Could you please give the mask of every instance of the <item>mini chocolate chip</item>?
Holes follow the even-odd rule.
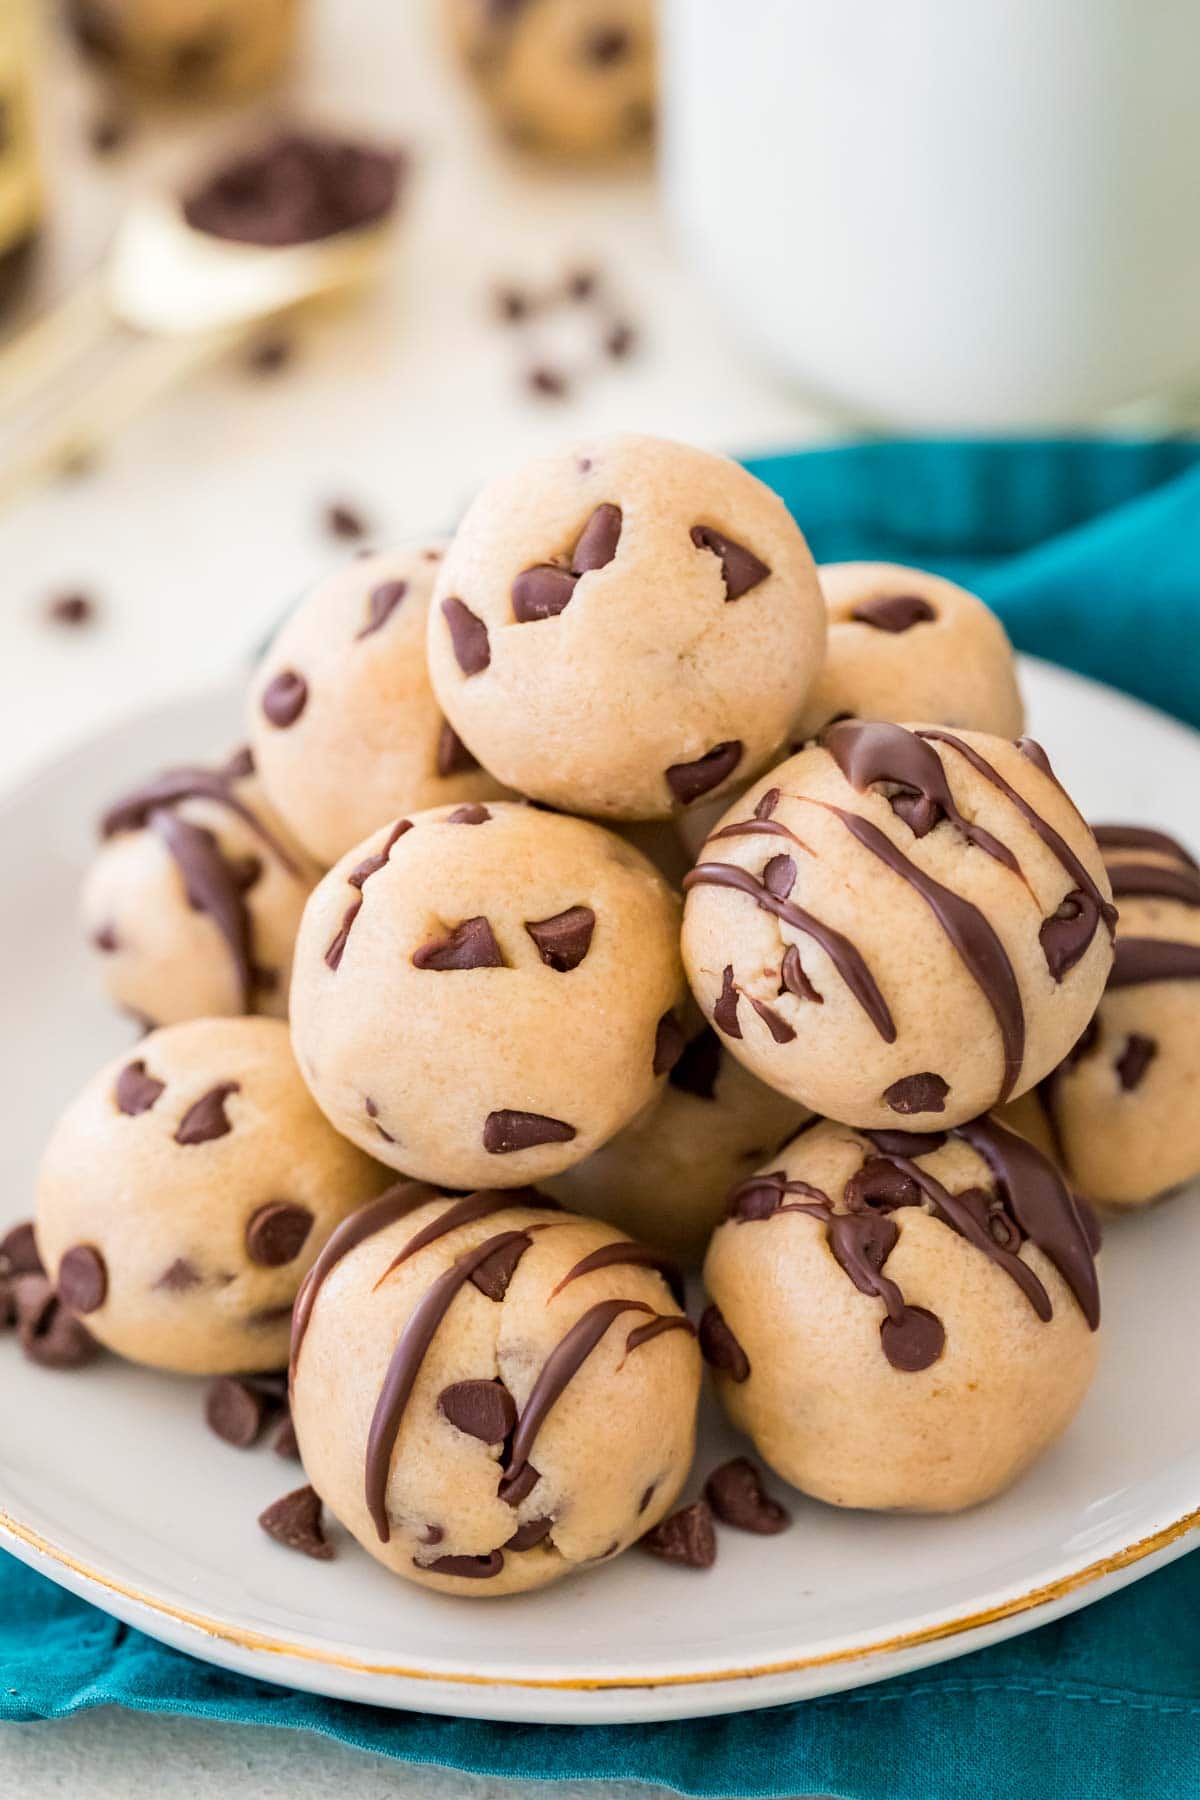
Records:
[[[617,25],[599,25],[592,28],[583,39],[583,59],[596,67],[609,67],[627,60],[632,51],[633,43],[632,35],[628,29]]]
[[[561,372],[545,364],[533,366],[527,373],[526,382],[531,391],[543,397],[562,398],[567,394],[569,385],[565,377]]]
[[[495,297],[496,310],[503,323],[518,323],[527,318],[532,309],[531,297],[524,291],[512,286],[502,286],[497,289]]]
[[[117,933],[114,925],[110,922],[106,922],[91,935],[90,941],[94,949],[103,954],[111,954],[116,952],[120,947]]]
[[[479,767],[478,761],[458,736],[448,721],[443,720],[439,733],[435,762],[436,772],[439,777],[445,778],[458,773],[468,772]]]
[[[573,971],[587,957],[596,921],[594,910],[586,906],[577,905],[539,921],[525,921],[525,929],[537,947],[542,961],[553,970],[562,973]]]
[[[364,517],[353,507],[343,502],[334,502],[325,507],[324,520],[326,528],[333,537],[345,541],[358,541],[366,535],[368,527]]]
[[[303,676],[293,670],[285,669],[272,678],[264,690],[261,699],[261,708],[268,721],[277,728],[284,729],[291,726],[299,717],[304,709],[308,695],[307,684]]]
[[[250,1448],[257,1440],[263,1424],[266,1410],[266,1397],[247,1382],[232,1376],[221,1376],[210,1382],[205,1399],[205,1419],[209,1428],[226,1443],[241,1449]]]
[[[569,299],[581,303],[595,297],[600,284],[600,279],[597,271],[589,268],[581,268],[569,272],[564,284],[566,294]]]
[[[107,1268],[102,1254],[91,1245],[80,1244],[72,1246],[64,1253],[59,1266],[56,1286],[59,1299],[75,1314],[89,1314],[103,1306],[108,1290]]]
[[[97,115],[88,127],[87,136],[88,145],[94,154],[103,157],[112,154],[126,143],[130,134],[130,121],[128,115],[112,110],[106,110]]]
[[[471,1579],[486,1579],[493,1578],[501,1573],[504,1563],[504,1557],[501,1549],[482,1555],[445,1555],[430,1562],[422,1562],[414,1558],[414,1566],[420,1570]]]
[[[240,1084],[233,1081],[219,1084],[204,1094],[187,1109],[175,1133],[175,1143],[185,1146],[199,1145],[224,1136],[233,1129],[225,1110],[225,1102],[228,1097],[240,1091]]]
[[[745,1382],[751,1372],[749,1360],[717,1306],[711,1303],[701,1316],[698,1333],[700,1349],[705,1360],[713,1368],[728,1375],[737,1383]]]
[[[242,745],[232,753],[225,765],[222,772],[229,781],[236,781],[255,774],[255,761],[250,745]]]
[[[950,1085],[937,1073],[926,1071],[899,1079],[884,1089],[883,1098],[892,1111],[904,1115],[928,1112],[941,1112],[945,1110],[945,1101]]]
[[[1048,969],[1057,983],[1081,960],[1091,943],[1099,921],[1099,908],[1092,896],[1077,888],[1070,891],[1060,903],[1054,914],[1043,922],[1039,934]]]
[[[87,595],[81,592],[69,592],[53,597],[47,608],[47,616],[53,623],[70,628],[78,628],[90,623],[96,615],[96,603]]]
[[[719,1039],[711,1026],[706,1026],[689,1041],[668,1077],[671,1086],[701,1099],[710,1101],[715,1098],[715,1084],[719,1074],[722,1053]]]
[[[501,1547],[505,1550],[518,1552],[528,1550],[545,1541],[555,1523],[551,1517],[546,1516],[531,1520],[519,1526],[511,1538]]]
[[[28,1359],[44,1367],[60,1369],[74,1369],[85,1365],[97,1356],[100,1347],[77,1317],[60,1302],[49,1281],[44,1275],[31,1273],[16,1277],[11,1285],[20,1347]]]
[[[265,376],[277,374],[292,361],[295,353],[294,341],[280,334],[258,338],[247,351],[245,362],[246,368],[255,375]]]
[[[472,1284],[486,1297],[496,1302],[503,1301],[512,1275],[529,1245],[530,1240],[518,1238],[499,1248],[475,1269],[471,1277]]]
[[[639,1540],[642,1548],[665,1560],[694,1569],[711,1568],[716,1561],[716,1541],[712,1510],[703,1498],[683,1508],[662,1521]]]
[[[479,825],[490,820],[492,816],[487,807],[480,803],[468,803],[457,808],[447,815],[446,823],[457,825]]]
[[[921,1307],[905,1306],[900,1318],[885,1317],[880,1328],[882,1348],[889,1363],[899,1371],[908,1373],[919,1372],[932,1365],[941,1355],[945,1341],[944,1327],[935,1315]]]
[[[408,590],[408,582],[402,579],[390,579],[376,585],[368,596],[368,622],[356,635],[356,641],[361,641],[379,631],[388,621],[392,613],[405,597]]]
[[[742,1033],[737,1014],[739,994],[734,982],[732,965],[726,965],[723,971],[721,992],[714,1006],[713,1019],[716,1026],[728,1036],[734,1039],[741,1039]]]
[[[665,778],[676,800],[683,805],[687,805],[717,787],[732,775],[741,759],[743,747],[740,740],[731,740],[718,744],[696,760],[670,765],[665,772]]]
[[[548,1143],[567,1143],[577,1136],[575,1128],[567,1122],[534,1112],[508,1109],[492,1111],[486,1118],[482,1136],[483,1147],[491,1154],[506,1154],[520,1151]]]
[[[28,1274],[44,1275],[45,1271],[36,1243],[33,1221],[22,1221],[11,1228],[0,1241],[0,1273],[11,1278]]]
[[[506,1387],[498,1380],[463,1380],[443,1388],[438,1401],[439,1408],[454,1428],[487,1444],[501,1444],[514,1428],[517,1420],[516,1405]]]
[[[1125,1091],[1132,1091],[1140,1084],[1150,1063],[1157,1053],[1158,1047],[1156,1040],[1145,1035],[1134,1033],[1127,1038],[1124,1048],[1116,1063],[1116,1067],[1121,1087]]]
[[[890,634],[899,634],[907,631],[917,624],[934,620],[937,616],[935,610],[927,600],[918,595],[894,595],[865,601],[854,607],[849,618]]]
[[[805,973],[801,961],[798,948],[794,945],[789,945],[783,956],[780,974],[782,988],[799,998],[823,1005],[823,997],[815,988]]]
[[[685,1052],[685,1041],[681,1026],[673,1013],[669,1010],[659,1019],[656,1029],[652,1068],[652,1073],[655,1077],[670,1074]]]
[[[0,1330],[5,1330],[12,1326],[16,1319],[16,1305],[12,1282],[5,1275],[0,1275]]]
[[[281,1423],[272,1441],[272,1451],[279,1457],[300,1461],[300,1452],[293,1422],[289,1413]]]
[[[554,564],[539,564],[521,571],[512,583],[510,594],[515,619],[519,622],[534,622],[557,616],[563,611],[571,599],[579,577],[574,571]]]
[[[137,1060],[124,1066],[118,1075],[115,1087],[115,1102],[120,1113],[135,1116],[151,1109],[165,1089],[165,1083],[148,1074],[144,1060]]]
[[[196,1265],[187,1257],[179,1257],[168,1266],[152,1285],[154,1289],[172,1292],[183,1292],[201,1284],[202,1277]]]
[[[510,1475],[506,1474],[502,1476],[498,1486],[498,1498],[514,1509],[526,1499],[540,1480],[540,1472],[529,1463],[524,1463],[522,1467]]]
[[[314,1221],[312,1213],[305,1207],[283,1202],[272,1202],[259,1207],[250,1218],[245,1229],[245,1247],[251,1263],[265,1267],[281,1267],[294,1260],[307,1240]]]
[[[637,344],[637,333],[628,321],[619,320],[611,326],[604,340],[604,350],[614,360],[623,360],[631,354]]]
[[[577,576],[600,569],[610,564],[616,554],[622,530],[623,516],[620,508],[610,503],[603,503],[595,509],[584,528],[572,552],[571,567]]]
[[[696,548],[714,553],[720,561],[725,588],[725,603],[734,602],[768,578],[772,571],[752,553],[739,544],[708,526],[698,525],[691,529],[691,539]]]
[[[456,659],[463,674],[469,676],[483,672],[490,664],[490,643],[486,624],[457,597],[450,597],[442,602],[441,610],[446,621]]]
[[[499,968],[505,966],[504,958],[488,920],[481,915],[464,921],[452,929],[447,936],[427,942],[413,953],[412,962],[417,969],[439,971],[462,971],[483,968]]]
[[[774,1535],[790,1525],[790,1516],[784,1507],[765,1492],[760,1471],[750,1459],[739,1456],[715,1469],[705,1483],[705,1495],[717,1519],[739,1529],[761,1535]]]
[[[785,854],[773,856],[767,863],[762,874],[763,883],[767,890],[777,898],[782,900],[786,899],[791,892],[795,882],[797,872],[794,860]]]
[[[333,1557],[333,1549],[324,1536],[321,1500],[313,1488],[306,1485],[283,1496],[265,1509],[258,1517],[258,1522],[267,1534],[286,1547],[303,1553],[315,1559],[328,1560]]]

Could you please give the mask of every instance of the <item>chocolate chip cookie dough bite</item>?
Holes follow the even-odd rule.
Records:
[[[1115,913],[1099,849],[1037,745],[941,728],[842,720],[750,788],[711,834],[685,884],[684,960],[695,996],[729,1048],[760,1078],[819,1113],[859,1126],[934,1130],[959,1123],[1026,1091],[1057,1065],[1092,1015],[1112,966]]]
[[[712,1232],[722,1217],[728,1189],[754,1169],[808,1117],[806,1109],[758,1080],[726,1050],[712,1027],[689,1018],[690,1037],[668,1076],[661,1095],[627,1127],[583,1162],[546,1182],[546,1190],[570,1207],[606,1220],[690,1265],[699,1264]]]
[[[664,440],[628,435],[589,442],[540,458],[489,484],[468,510],[439,573],[429,628],[429,668],[439,702],[460,738],[496,777],[524,794],[563,809],[610,819],[659,819],[742,785],[772,759],[783,742],[821,663],[825,611],[806,542],[780,500],[745,470],[724,458]]]
[[[684,993],[678,945],[679,901],[649,863],[624,840],[594,824],[509,802],[440,808],[401,819],[370,837],[334,867],[314,892],[300,929],[291,999],[293,1037],[300,1066],[319,1105],[339,1132],[397,1170],[452,1187],[515,1185],[554,1174],[591,1153],[653,1099],[684,1042],[676,1011]]]
[[[115,1004],[147,1026],[200,1017],[257,1013],[285,1015],[293,946],[304,904],[321,873],[264,799],[249,751],[241,751],[221,767],[179,766],[166,771],[116,800],[100,821],[101,844],[84,884],[80,911],[87,941],[96,955],[104,986]]]
[[[95,1076],[63,1114],[44,1153],[38,1183],[35,1227],[38,1248],[60,1299],[101,1343],[133,1361],[194,1375],[277,1369],[286,1364],[292,1306],[301,1280],[336,1225],[381,1191],[387,1173],[334,1133],[313,1104],[295,1066],[285,1025],[272,1019],[194,1020],[159,1030]]]
[[[307,1475],[323,1501],[370,1553],[404,1578],[450,1593],[490,1597],[539,1587],[627,1547],[669,1512],[690,1468],[701,1365],[693,1330],[676,1299],[672,1271],[655,1253],[595,1221],[573,1218],[535,1190],[482,1191],[455,1198],[403,1182],[334,1233],[298,1299],[292,1343],[291,1412]]]
[[[592,160],[646,147],[652,137],[656,102],[654,0],[481,0],[442,0],[441,8],[449,41],[501,130],[518,146],[550,156]]]
[[[439,539],[352,560],[318,585],[282,626],[255,675],[250,692],[249,731],[261,782],[277,811],[314,858],[327,867],[376,828],[407,810],[497,797],[502,791],[457,737],[437,706],[428,677],[425,654],[426,615],[445,544]]]
[[[921,570],[885,563],[823,564],[818,572],[828,611],[828,638],[824,665],[796,721],[792,736],[797,743],[812,737],[833,719],[845,716],[901,721],[918,719],[1016,739],[1023,729],[1024,715],[1012,650],[1000,621],[973,593],[947,580]]]
[[[239,95],[259,87],[276,74],[293,47],[300,11],[298,0],[70,0],[65,11],[79,46],[109,73],[131,83],[177,99],[196,100]]]
[[[772,1468],[803,1491],[839,1506],[941,1512],[973,1505],[1004,1489],[1060,1435],[1083,1400],[1096,1366],[1100,1305],[1089,1222],[1052,1165],[1024,1140],[986,1116],[944,1134],[866,1133],[821,1120],[730,1195],[727,1219],[714,1234],[704,1276],[713,1303],[701,1322],[701,1340],[725,1408]]]
[[[1145,826],[1113,824],[1094,828],[1120,912],[1114,965],[1097,1012],[1062,1063],[1011,1109],[1011,1122],[1052,1153],[1077,1191],[1107,1205],[1136,1208],[1200,1176],[1200,871],[1188,851],[1167,834]]]

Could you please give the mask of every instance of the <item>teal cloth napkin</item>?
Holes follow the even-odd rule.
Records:
[[[621,1727],[536,1727],[459,1721],[324,1700],[229,1674],[155,1643],[0,1555],[0,1719],[51,1719],[103,1704],[310,1729],[393,1758],[518,1779],[639,1779],[691,1795],[780,1796],[810,1793],[876,1800],[1195,1800],[1200,1793],[1200,1556],[1192,1555],[1084,1612],[938,1668],[827,1699],[721,1719]],[[1200,725],[1200,448],[1175,442],[891,443],[764,458],[749,465],[792,506],[819,560],[866,558],[913,562],[961,579],[998,608],[1018,646],[1109,681]]]

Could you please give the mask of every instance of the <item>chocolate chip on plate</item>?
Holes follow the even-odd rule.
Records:
[[[733,1527],[761,1535],[773,1535],[785,1529],[790,1522],[790,1516],[783,1506],[765,1492],[760,1471],[747,1457],[737,1457],[714,1469],[705,1484],[705,1496],[717,1518]]]
[[[44,1274],[44,1268],[37,1248],[32,1221],[26,1220],[12,1227],[0,1241],[0,1274],[13,1277],[29,1274]]]
[[[324,1536],[321,1499],[310,1485],[306,1485],[281,1497],[266,1508],[258,1517],[258,1523],[267,1534],[286,1547],[320,1560],[331,1560],[335,1552]]]
[[[225,1442],[240,1449],[248,1448],[256,1442],[261,1431],[268,1403],[267,1397],[245,1381],[232,1376],[221,1376],[210,1383],[205,1397],[205,1419],[210,1429]]]
[[[705,1569],[714,1565],[716,1558],[716,1541],[712,1510],[706,1500],[701,1499],[681,1509],[662,1521],[640,1539],[641,1547],[664,1560],[695,1569]]]
[[[73,1369],[85,1365],[99,1353],[99,1346],[81,1323],[59,1300],[47,1277],[39,1274],[25,1274],[14,1279],[13,1289],[19,1342],[24,1353],[32,1361],[48,1368]]]

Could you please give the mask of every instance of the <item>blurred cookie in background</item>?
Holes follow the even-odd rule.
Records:
[[[78,45],[95,63],[123,81],[175,98],[193,100],[236,96],[264,86],[277,75],[294,47],[301,10],[298,0],[67,0],[65,20]]]

